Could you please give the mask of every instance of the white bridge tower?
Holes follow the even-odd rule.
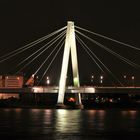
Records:
[[[64,103],[64,98],[66,85],[66,81],[68,68],[69,59],[70,55],[70,50],[71,52],[72,65],[73,77],[73,82],[75,87],[79,87],[80,85],[79,77],[78,66],[77,56],[76,43],[75,35],[74,22],[70,21],[68,21],[67,25],[67,29],[65,43],[63,57],[61,72],[59,86],[59,90],[57,103],[57,107],[63,108],[64,106],[63,101]],[[76,93],[76,105],[78,108],[82,108],[83,106],[82,107],[81,97],[80,93]]]

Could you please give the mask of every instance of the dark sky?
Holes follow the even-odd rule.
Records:
[[[138,47],[140,46],[140,10],[138,1],[126,0],[117,1],[107,0],[69,0],[71,1],[63,0],[0,0],[0,55],[3,55],[4,53],[24,45],[43,36],[52,32],[53,31],[66,25],[68,20],[73,20],[77,26],[83,27],[96,32],[116,39],[135,46]],[[123,63],[118,66],[113,65],[116,60],[112,63],[113,58],[109,58],[109,56],[103,57],[106,55],[102,52],[98,52],[99,56],[105,58],[103,61],[106,60],[106,64],[116,73],[117,73],[116,69],[120,69],[118,72],[124,74],[125,72],[130,74],[131,72],[135,74],[139,74],[139,70],[136,70],[132,69],[131,71],[127,65],[125,68]],[[95,66],[93,63],[89,62],[90,67],[87,67],[87,61],[85,65],[80,72],[84,73],[86,70],[87,74],[86,75],[93,73],[94,69],[90,71],[88,70]],[[4,62],[0,65],[1,69],[1,73],[7,71],[7,68],[11,63],[12,60]],[[135,62],[139,62],[140,57],[139,52],[132,51],[132,55],[130,58]],[[131,49],[127,49],[118,50],[122,53],[127,57],[126,53],[131,54]],[[88,61],[81,54],[82,64],[83,60]],[[56,64],[56,69],[58,66]],[[30,69],[28,72],[30,73]]]

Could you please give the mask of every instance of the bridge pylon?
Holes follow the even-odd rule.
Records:
[[[64,98],[66,86],[66,81],[68,68],[70,53],[71,52],[72,65],[73,77],[73,82],[75,87],[80,87],[79,73],[78,68],[77,52],[76,47],[76,42],[75,35],[74,22],[70,21],[68,21],[67,25],[67,29],[65,43],[63,56],[61,72],[59,84],[59,90],[58,94],[57,107],[59,108],[63,108],[64,106]],[[82,102],[81,101],[81,97],[80,93],[77,93],[76,96],[76,107],[79,108],[83,108]]]

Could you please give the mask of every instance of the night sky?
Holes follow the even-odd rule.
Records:
[[[4,54],[29,43],[62,27],[66,25],[68,20],[74,21],[76,25],[90,30],[113,38],[118,40],[135,46],[140,48],[140,10],[139,5],[137,1],[128,1],[124,0],[122,1],[100,0],[73,0],[69,1],[63,0],[55,1],[57,0],[19,0],[1,0],[0,3],[0,55]],[[114,58],[101,50],[95,49],[95,53],[97,53],[101,60],[117,75],[121,75],[126,74],[139,76],[139,70],[133,69],[133,68]],[[78,49],[79,53],[79,70],[81,74],[82,79],[92,74],[99,75],[101,72],[90,59],[88,56],[83,54],[83,52]],[[112,48],[122,55],[139,64],[140,55],[139,51],[134,51],[125,47],[108,42],[104,40],[96,38],[98,41],[102,41],[107,46],[113,46],[116,48]],[[7,73],[9,69],[15,65],[17,61],[14,59],[20,59],[23,55],[19,55],[15,58],[0,64],[0,73]],[[55,68],[51,68],[48,74],[50,77],[58,79],[60,70],[61,60],[59,63],[57,59],[53,67]],[[25,73],[31,75],[35,63],[28,68],[23,71]],[[36,67],[39,63],[41,62],[36,62]],[[92,44],[88,43],[91,48]],[[62,60],[62,58],[59,59]]]

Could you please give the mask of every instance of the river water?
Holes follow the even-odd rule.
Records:
[[[14,109],[9,109],[0,109],[0,140],[8,139],[9,140],[25,140],[29,139],[40,140],[109,140],[113,139],[117,140],[124,139],[140,139],[140,109],[133,110],[117,109],[95,110],[94,109],[90,110],[76,110],[54,109],[22,109],[18,108]]]

